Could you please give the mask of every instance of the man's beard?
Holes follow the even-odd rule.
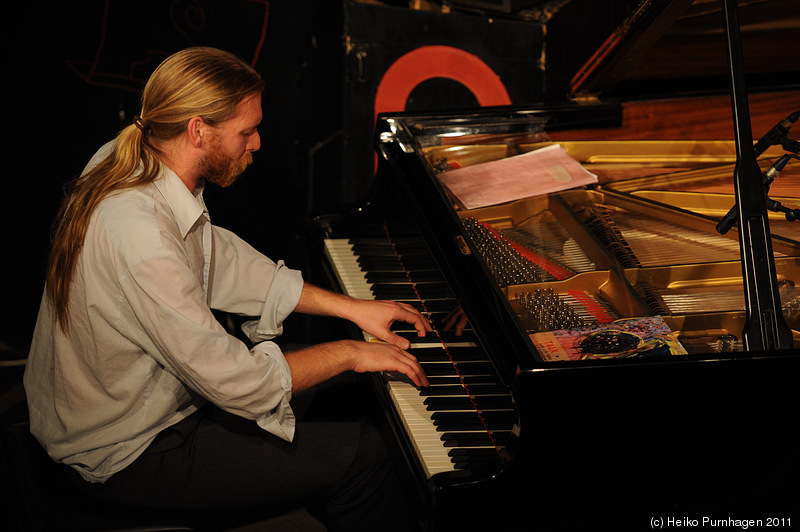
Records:
[[[201,175],[206,181],[214,183],[224,188],[231,186],[252,162],[252,155],[249,151],[243,156],[239,162],[235,164],[233,158],[225,153],[218,145],[214,144],[210,152],[200,162],[200,171]]]

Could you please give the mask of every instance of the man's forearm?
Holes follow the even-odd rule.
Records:
[[[350,369],[347,356],[348,345],[347,341],[340,341],[321,344],[298,351],[286,353],[285,357],[292,373],[292,390],[294,394],[335,376]]]
[[[423,336],[431,329],[430,324],[418,311],[408,304],[382,300],[362,300],[331,292],[305,283],[301,295],[295,310],[302,313],[342,318],[352,321],[364,331],[384,341],[392,343],[404,349],[410,346],[410,341],[395,334],[389,329],[396,320],[412,324],[419,334]]]
[[[348,308],[353,302],[352,298],[317,287],[308,283],[304,283],[300,298],[295,308],[297,312],[314,315],[337,317],[349,319],[348,312]]]

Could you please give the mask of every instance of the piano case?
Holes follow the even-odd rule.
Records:
[[[435,385],[421,392],[392,375],[372,376],[402,452],[410,484],[422,495],[425,525],[432,530],[542,530],[650,527],[670,520],[797,518],[798,442],[793,430],[799,401],[792,388],[800,369],[800,227],[780,213],[769,213],[774,281],[780,298],[779,319],[791,330],[788,344],[751,347],[742,342],[748,316],[737,228],[720,235],[715,226],[735,204],[733,177],[738,155],[735,140],[642,140],[623,128],[625,105],[588,97],[577,81],[569,103],[538,107],[481,109],[462,112],[382,115],[378,120],[376,145],[380,160],[375,194],[348,217],[320,217],[314,222],[323,239],[331,285],[354,296],[409,300],[429,315],[438,329],[433,338],[415,341],[414,349]],[[469,209],[445,174],[534,152],[555,145],[597,177],[597,183]],[[602,69],[619,78],[617,66],[643,54],[622,37],[646,35],[650,47],[692,2],[643,2],[601,52],[605,62],[591,61],[574,79],[600,83]],[[790,209],[799,209],[798,172],[788,164],[769,196]],[[463,311],[471,324],[462,337],[442,328],[442,316],[455,309]],[[786,150],[779,144],[765,150],[758,162],[764,171]],[[788,114],[800,108],[798,93],[790,90],[781,111]]]

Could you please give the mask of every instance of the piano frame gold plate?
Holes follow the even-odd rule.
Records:
[[[728,141],[607,141],[572,141],[560,143],[564,149],[590,171],[601,175],[602,184],[585,192],[585,199],[572,200],[581,194],[575,191],[521,199],[510,203],[470,210],[463,209],[451,196],[453,210],[462,218],[474,218],[500,231],[545,219],[555,219],[568,230],[570,235],[603,272],[588,290],[585,281],[595,275],[584,273],[572,279],[538,284],[500,287],[516,309],[519,294],[539,289],[554,289],[561,294],[576,287],[608,301],[616,309],[618,316],[628,318],[647,314],[636,295],[636,280],[659,268],[676,276],[692,271],[695,286],[711,286],[724,284],[741,289],[742,279],[739,263],[677,264],[670,266],[658,264],[637,270],[624,267],[608,257],[595,236],[573,215],[576,208],[584,209],[583,200],[629,213],[645,213],[649,216],[708,234],[710,238],[727,239],[738,249],[738,238],[733,230],[724,237],[715,233],[715,224],[734,203],[733,194],[709,194],[689,192],[698,182],[717,181],[731,174],[736,155],[734,142]],[[433,174],[451,166],[461,168],[523,153],[549,145],[549,142],[519,143],[499,134],[499,144],[486,144],[487,138],[482,135],[480,144],[473,144],[468,136],[461,145],[455,138],[447,138],[447,144],[421,148],[422,153]],[[690,317],[679,313],[664,316],[679,336],[694,337],[706,334],[697,327],[706,327],[712,335],[741,337],[744,309],[739,305],[716,313],[718,323],[714,323],[713,314],[694,311]],[[772,242],[781,284],[800,284],[795,262],[781,257],[800,257],[800,241],[777,235]],[[792,322],[796,341],[800,341],[800,325],[795,316]],[[777,149],[765,153],[766,161],[774,161]],[[799,198],[781,198],[783,204],[794,205]],[[781,217],[774,212],[770,223],[780,223]],[[670,253],[668,236],[664,241],[664,253]],[[621,171],[626,179],[615,178]],[[616,276],[621,267],[625,275]],[[669,190],[681,186],[683,191]]]

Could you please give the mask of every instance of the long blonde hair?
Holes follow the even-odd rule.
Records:
[[[47,275],[46,292],[55,310],[59,326],[66,332],[69,322],[68,300],[78,257],[83,246],[91,216],[99,203],[112,192],[143,185],[152,182],[160,173],[160,156],[159,143],[175,138],[183,133],[192,117],[199,116],[212,125],[230,119],[237,105],[246,97],[263,92],[264,82],[255,70],[234,55],[214,48],[193,47],[174,54],[161,63],[148,80],[142,95],[141,113],[132,124],[120,131],[113,144],[113,150],[105,159],[82,175],[67,184],[64,198],[54,224]]]

